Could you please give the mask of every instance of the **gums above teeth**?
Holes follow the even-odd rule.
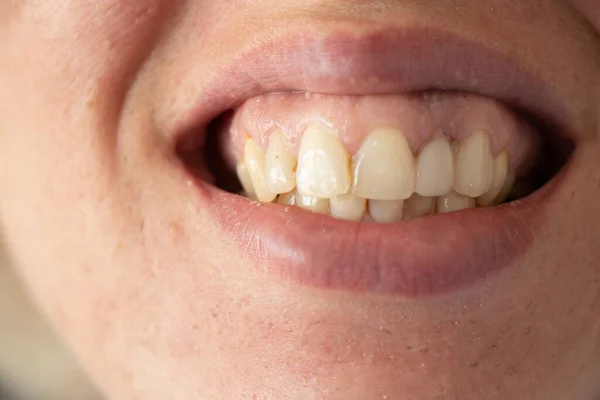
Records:
[[[236,171],[245,196],[263,202],[275,202],[333,216],[339,219],[388,223],[483,206],[497,205],[505,201],[513,186],[519,168],[533,151],[535,141],[529,126],[519,121],[506,109],[490,101],[449,95],[411,97],[399,100],[380,97],[370,99],[326,98],[276,94],[247,102],[232,119],[229,138],[232,158],[238,159]],[[304,117],[288,118],[294,112]],[[400,108],[390,109],[390,101]],[[280,105],[290,100],[289,108]]]

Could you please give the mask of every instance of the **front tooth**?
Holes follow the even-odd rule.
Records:
[[[335,196],[330,199],[330,212],[332,216],[336,218],[354,221],[358,221],[362,220],[366,211],[367,200],[350,194],[346,194],[344,195]]]
[[[492,184],[489,190],[481,196],[477,198],[477,203],[482,206],[487,206],[491,205],[501,192],[505,184],[506,179],[508,174],[508,156],[505,150],[498,156],[494,162],[494,172]]]
[[[416,192],[423,196],[441,196],[447,194],[452,190],[454,183],[454,162],[452,149],[448,140],[444,136],[434,140],[425,147],[418,158],[417,165]]]
[[[303,196],[296,190],[295,197],[296,205],[301,208],[311,211],[319,213],[329,213],[329,200],[312,196]]]
[[[323,198],[328,198],[348,192],[351,184],[349,165],[349,156],[345,148],[334,135],[318,127],[314,126],[308,128],[303,135],[299,150],[296,180],[299,193],[305,196]]]
[[[402,132],[389,128],[381,128],[373,131],[362,145],[353,160],[354,181],[352,190],[354,194],[360,197],[381,200],[403,200],[409,198],[414,193],[416,173],[413,156],[408,142]]]
[[[265,156],[264,154],[256,142],[250,138],[245,142],[244,157],[244,161],[254,189],[257,199],[262,202],[270,202],[274,200],[277,195],[267,187],[264,171],[265,171]]]
[[[474,208],[476,204],[474,198],[467,196],[454,192],[450,192],[448,195],[442,196],[438,198],[437,209],[437,213],[446,213],[466,209]]]
[[[461,143],[457,154],[454,190],[459,193],[473,198],[478,197],[489,190],[492,184],[493,176],[494,161],[491,152],[491,143],[490,138],[487,132],[482,130],[475,133]]]
[[[402,200],[393,201],[379,200],[369,200],[368,204],[369,212],[374,221],[381,223],[390,223],[399,221],[402,219],[404,206],[404,201]]]
[[[244,161],[242,161],[237,164],[236,168],[236,172],[244,191],[246,196],[251,198],[255,198],[256,196],[250,175]]]
[[[417,194],[414,194],[411,198],[406,201],[404,218],[413,218],[425,216],[433,213],[435,209],[437,198],[433,197],[424,197]]]
[[[296,191],[294,190],[287,193],[280,194],[278,200],[278,204],[287,205],[292,205],[292,206],[296,205]]]
[[[297,158],[288,151],[284,137],[281,132],[277,132],[270,137],[266,153],[265,162],[265,168],[266,182],[269,189],[273,192],[279,194],[289,192],[295,188],[296,184],[296,168]]]

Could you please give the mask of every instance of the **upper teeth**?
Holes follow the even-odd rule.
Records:
[[[425,146],[415,160],[408,141],[400,130],[386,127],[373,130],[352,158],[335,134],[318,126],[312,126],[305,131],[300,144],[297,158],[288,148],[283,133],[277,132],[271,136],[265,155],[253,138],[247,139],[243,161],[238,165],[237,172],[246,193],[264,202],[271,202],[280,194],[279,202],[321,212],[329,212],[335,217],[352,220],[361,220],[368,209],[372,218],[379,222],[391,222],[401,219],[422,216],[435,211],[445,212],[474,207],[476,202],[480,205],[488,205],[503,201],[515,175],[509,171],[508,156],[505,150],[493,160],[491,141],[488,131],[480,130],[453,146],[445,136],[438,136]]]

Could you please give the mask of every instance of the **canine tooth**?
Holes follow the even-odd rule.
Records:
[[[356,221],[362,220],[366,212],[367,200],[350,194],[346,194],[344,195],[335,196],[330,199],[330,214],[334,217],[347,220]]]
[[[292,205],[292,206],[296,205],[296,192],[297,191],[293,190],[292,191],[285,193],[279,195],[278,200],[278,204],[288,205]]]
[[[297,158],[288,151],[284,137],[281,132],[277,132],[270,137],[265,158],[265,172],[267,185],[272,192],[280,194],[289,192],[295,188],[296,184],[296,168]]]
[[[454,192],[450,192],[448,195],[442,196],[438,198],[437,209],[437,213],[446,213],[475,207],[475,199],[471,197],[463,195],[459,193]]]
[[[253,198],[256,196],[250,175],[244,161],[240,161],[236,167],[236,172],[241,184],[244,191],[247,197]]]
[[[490,206],[499,195],[503,188],[508,174],[508,156],[505,150],[498,156],[494,162],[494,172],[493,177],[492,184],[489,190],[481,196],[477,198],[477,203],[482,206]]]
[[[413,194],[415,186],[415,164],[409,144],[402,132],[389,128],[380,128],[371,132],[353,159],[353,168],[354,176],[352,192],[359,197],[379,200],[403,200],[408,198]]]
[[[374,221],[381,223],[390,223],[399,221],[402,219],[404,206],[404,201],[402,200],[391,201],[381,200],[369,200],[368,204],[369,212]]]
[[[494,162],[491,152],[491,139],[486,131],[480,130],[461,142],[456,162],[454,191],[473,198],[478,197],[489,190],[492,183]]]
[[[326,198],[347,193],[351,184],[351,179],[349,165],[349,156],[346,150],[336,136],[317,126],[312,126],[305,131],[300,145],[296,178],[298,191],[304,196]]]
[[[265,158],[264,154],[256,142],[250,138],[245,142],[244,157],[245,165],[248,173],[251,179],[254,191],[258,200],[262,202],[270,202],[274,200],[277,195],[268,188],[264,174]]]
[[[453,152],[449,141],[444,137],[436,138],[426,146],[418,157],[417,164],[416,192],[423,196],[441,196],[447,194],[452,190],[454,183],[454,167]]]
[[[328,199],[319,198],[311,196],[303,196],[297,191],[295,195],[296,204],[298,207],[315,212],[320,213],[328,213],[330,207]]]
[[[435,210],[437,198],[433,197],[424,197],[418,194],[415,194],[405,202],[405,218],[413,218],[425,216],[433,213]]]

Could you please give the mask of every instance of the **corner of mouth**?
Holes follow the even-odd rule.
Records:
[[[546,205],[561,179],[555,179],[541,191],[516,205],[430,217],[426,220],[380,226],[340,221],[277,205],[254,206],[247,200],[233,194],[226,193],[204,181],[198,181],[199,200],[213,210],[218,231],[258,267],[268,265],[270,275],[305,285],[330,289],[383,293],[413,297],[429,296],[460,289],[483,279],[511,264],[525,252],[543,221],[546,208],[535,204]],[[510,55],[447,32],[417,28],[371,32],[358,36],[341,29],[317,38],[302,32],[275,39],[259,48],[242,53],[210,83],[181,122],[173,138],[182,152],[196,152],[199,145],[206,143],[209,124],[219,116],[253,97],[272,92],[303,92],[336,95],[360,95],[410,93],[432,90],[466,92],[492,98],[537,117],[562,137],[571,139],[575,136],[568,109],[544,82]],[[522,221],[539,221],[526,227]],[[232,234],[231,227],[243,230]],[[253,242],[260,236],[260,243]]]

